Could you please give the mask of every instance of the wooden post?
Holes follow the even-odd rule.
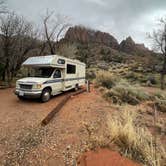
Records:
[[[87,92],[91,93],[90,92],[90,81],[88,79],[86,83],[87,88]]]
[[[155,163],[157,166],[157,136],[156,131],[157,117],[156,104],[155,102],[154,105],[154,126],[155,130],[154,135],[154,139],[155,153]]]

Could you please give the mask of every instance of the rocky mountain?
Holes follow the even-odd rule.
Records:
[[[76,26],[74,27],[72,27],[68,29],[64,38],[68,41],[73,42],[87,43],[96,43],[103,44],[110,47],[114,49],[118,49],[119,45],[118,41],[112,36],[108,33],[103,32],[99,31],[97,31],[85,28],[86,27]]]
[[[75,27],[70,27],[66,33],[63,39],[61,39],[58,43],[58,49],[59,47],[58,53],[64,56],[71,58],[75,58],[86,63],[88,67],[89,66],[95,65],[101,63],[103,64],[103,62],[108,64],[112,62],[121,63],[133,63],[141,64],[152,67],[158,62],[154,52],[151,51],[142,44],[138,44],[134,42],[134,40],[130,37],[128,37],[120,43],[118,43],[117,39],[113,36],[108,33],[97,31],[80,26],[73,26]]]
[[[64,38],[63,41],[67,41],[71,43],[75,43],[90,44],[97,44],[104,45],[113,49],[124,52],[128,54],[133,54],[142,55],[151,54],[152,52],[142,44],[138,44],[134,42],[134,41],[130,36],[128,37],[119,44],[116,38],[108,33],[99,31],[92,30],[82,26],[73,26],[75,27],[70,27],[66,33]]]
[[[128,37],[120,43],[119,48],[119,50],[126,53],[136,55],[134,54],[142,56],[144,55],[151,54],[154,52],[150,51],[148,48],[146,48],[144,44],[139,44],[135,43],[133,39],[129,36],[130,37]]]
[[[120,43],[119,48],[120,50],[127,53],[131,53],[131,52],[135,51],[135,47],[136,45],[132,38],[131,37],[127,37],[129,38],[126,38],[126,40],[124,40]]]

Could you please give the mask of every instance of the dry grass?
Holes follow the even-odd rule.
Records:
[[[94,122],[92,123],[84,123],[83,126],[84,124],[84,128],[87,133],[88,138],[86,142],[86,146],[85,151],[90,150],[94,150],[99,147],[102,148],[103,148],[108,146],[108,142],[110,141],[108,141],[106,136],[103,133],[102,134],[100,129],[103,124],[100,123],[102,122]]]
[[[86,123],[85,128],[88,134],[88,140],[86,141],[87,149],[95,150],[97,148],[104,148],[106,147],[111,149],[117,147],[117,150],[125,156],[140,163],[144,165],[151,166],[162,166],[164,162],[164,157],[166,153],[159,140],[158,139],[156,143],[157,145],[157,151],[155,148],[155,144],[154,140],[155,140],[147,128],[143,128],[140,123],[138,119],[137,121],[138,116],[135,112],[131,111],[127,111],[119,112],[117,111],[112,114],[108,114],[106,120],[106,126],[103,134],[98,135],[97,133],[100,131],[100,127],[95,124],[87,124]]]
[[[157,149],[157,151],[155,151],[154,142],[153,143],[153,138],[149,131],[145,128],[140,127],[136,122],[136,120],[137,116],[135,112],[131,111],[124,111],[117,115],[117,114],[113,116],[109,117],[107,123],[110,134],[111,141],[117,145],[118,145],[124,155],[125,155],[146,165],[154,166],[158,166],[161,165],[162,159],[164,155],[166,155],[165,151],[162,148],[160,144],[158,144]]]

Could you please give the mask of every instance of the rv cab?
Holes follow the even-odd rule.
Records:
[[[52,95],[53,96],[68,90],[73,89],[78,89],[78,87],[84,85],[85,83],[85,64],[77,60],[74,60],[66,58],[56,55],[51,55],[47,56],[29,57],[23,64],[23,66],[28,68],[28,77],[27,77],[17,80],[15,93],[18,97],[19,99],[28,98],[40,98],[42,102],[48,102]]]

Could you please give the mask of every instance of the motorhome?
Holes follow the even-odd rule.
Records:
[[[85,84],[85,71],[86,65],[83,63],[77,60],[70,59],[57,55],[48,55],[46,56],[29,57],[22,65],[23,66],[27,68],[28,68],[28,77],[17,80],[16,85],[15,93],[18,97],[19,99],[28,98],[40,98],[42,102],[46,102],[49,101],[50,97],[69,90],[74,89],[76,90],[81,86]]]

